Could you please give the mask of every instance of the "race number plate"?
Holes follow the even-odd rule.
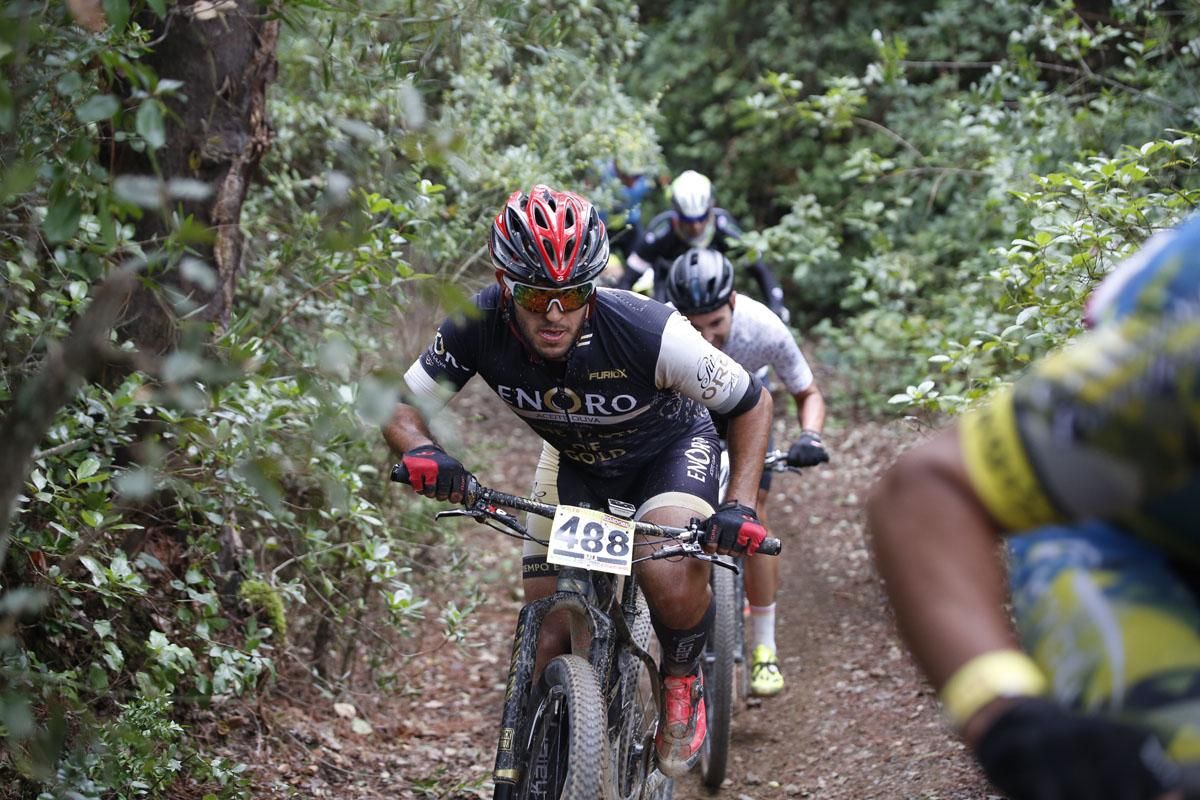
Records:
[[[547,558],[550,563],[618,574],[629,575],[632,569],[634,532],[635,522],[596,510],[564,505],[559,505],[553,520]]]

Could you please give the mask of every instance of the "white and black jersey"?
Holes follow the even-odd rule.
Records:
[[[789,392],[794,395],[809,388],[814,382],[813,372],[787,325],[765,305],[752,298],[737,294],[729,336],[722,348],[723,352],[751,373],[756,373],[764,367],[770,366]]]

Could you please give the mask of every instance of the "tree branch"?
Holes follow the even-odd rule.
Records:
[[[36,446],[45,436],[60,409],[70,400],[84,380],[97,373],[105,362],[109,336],[135,287],[139,266],[123,267],[114,272],[95,289],[90,305],[75,321],[67,338],[50,346],[38,372],[18,388],[0,424],[0,568],[4,562],[9,540],[9,528],[17,498],[27,476]]]
[[[919,158],[922,162],[925,158],[921,151],[893,130],[879,123],[869,119],[860,117],[854,117],[853,121],[857,124],[877,130],[900,144]]]
[[[1145,91],[1092,71],[1085,63],[1082,68],[1066,65],[1038,61],[1032,63],[1040,69],[1073,75],[1132,93],[1146,98],[1178,113],[1182,113],[1186,110],[1169,101],[1150,92]],[[990,69],[994,66],[1006,66],[1008,62],[992,61],[957,62],[952,61],[900,61],[901,65],[912,68],[963,70],[979,69],[984,70]]]

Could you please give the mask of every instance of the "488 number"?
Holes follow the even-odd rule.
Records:
[[[623,557],[629,553],[629,535],[620,529],[608,530],[597,521],[590,521],[583,525],[582,531],[579,530],[580,516],[571,516],[559,529],[561,536],[568,540],[568,546],[573,548],[577,547],[587,553],[597,554],[603,551],[614,557]]]

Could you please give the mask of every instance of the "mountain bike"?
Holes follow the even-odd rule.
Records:
[[[512,537],[539,542],[548,548],[547,560],[560,566],[555,594],[525,604],[519,613],[513,644],[493,775],[495,800],[609,800],[668,800],[674,785],[655,768],[655,737],[663,709],[663,691],[657,665],[648,651],[651,631],[650,613],[631,567],[640,561],[683,557],[703,560],[732,570],[737,568],[702,550],[699,519],[683,529],[632,520],[633,506],[610,499],[608,512],[577,506],[549,504],[483,487],[471,477],[461,509],[438,512],[436,519],[466,516]],[[571,616],[571,653],[550,660],[536,686],[533,681],[539,631],[547,615],[562,608]],[[553,519],[549,541],[534,537],[507,508]],[[772,556],[781,550],[778,539],[766,539],[757,551]],[[399,463],[390,472],[393,481],[408,483],[408,471]],[[638,557],[638,547],[650,551]]]
[[[744,612],[746,596],[740,558],[727,557],[721,560],[735,568],[730,570],[713,570],[710,578],[715,606],[713,626],[707,639],[702,662],[704,680],[708,735],[702,750],[700,762],[701,780],[706,787],[715,790],[721,786],[726,777],[733,713],[739,702],[750,696],[750,670],[746,638]],[[786,451],[774,450],[765,455],[764,469],[776,472],[799,472],[802,468],[788,465]],[[721,494],[722,500],[728,481],[727,454],[722,451]]]

